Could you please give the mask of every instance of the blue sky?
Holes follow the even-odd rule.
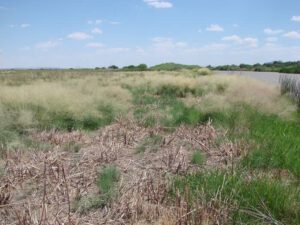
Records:
[[[0,0],[0,68],[23,67],[29,68],[46,67],[87,67],[106,66],[114,64],[121,66],[132,64],[146,63],[150,65],[165,62],[173,62],[204,65],[215,65],[222,64],[268,62],[275,60],[300,60],[300,0],[25,0]]]

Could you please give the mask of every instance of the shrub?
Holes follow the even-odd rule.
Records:
[[[207,75],[211,75],[212,73],[212,71],[210,69],[206,68],[201,68],[197,70],[196,69],[196,73],[199,75],[203,75],[203,76]]]

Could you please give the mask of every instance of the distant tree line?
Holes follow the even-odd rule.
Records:
[[[292,62],[290,61],[286,62],[278,61],[272,61],[274,62],[266,63],[262,64],[258,63],[251,65],[252,64],[247,64],[233,65],[235,64],[229,65],[225,65],[213,67],[211,66],[207,67],[213,70],[230,71],[249,71],[266,72],[270,72],[291,73],[300,73],[300,61],[296,61]]]
[[[260,63],[252,64],[246,64],[234,65],[236,64],[228,65],[216,66],[214,67],[210,65],[206,67],[211,70],[230,71],[246,71],[269,72],[292,73],[296,73],[300,74],[300,61],[296,61],[292,62],[292,61],[287,62],[277,61],[273,61],[273,62],[261,64]],[[109,69],[107,70],[128,71],[149,71],[147,70],[154,71],[179,71],[184,69],[191,70],[197,70],[201,68],[200,66],[196,65],[189,65],[173,63],[164,63],[149,67],[145,64],[133,65],[125,66],[120,68],[116,65],[112,65],[108,67],[96,67],[95,70],[104,70]]]
[[[113,65],[112,65],[106,68],[107,67],[95,67],[95,70],[107,70],[105,69],[112,70],[129,71],[144,71],[148,70],[148,66],[145,64],[140,64],[136,66],[134,65],[125,66],[121,68],[117,67],[119,66]]]
[[[128,71],[145,71],[149,70],[154,71],[178,71],[184,69],[200,69],[201,67],[197,65],[189,65],[173,63],[162,63],[164,64],[160,64],[150,67],[149,67],[145,64],[140,64],[136,66],[135,65],[131,65],[122,67],[119,67],[115,65],[112,65],[106,68],[107,67],[96,67],[95,70],[103,70],[107,69],[111,70]]]

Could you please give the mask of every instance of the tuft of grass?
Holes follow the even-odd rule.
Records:
[[[140,143],[136,149],[136,153],[143,153],[147,150],[149,150],[151,152],[157,152],[159,150],[161,143],[162,145],[163,137],[159,135],[153,135],[148,137],[147,137]]]
[[[195,151],[192,156],[191,163],[198,166],[202,166],[204,162],[204,158],[200,151]]]
[[[104,167],[101,171],[99,171],[96,183],[99,190],[99,194],[96,195],[80,197],[76,199],[72,202],[71,208],[73,212],[78,212],[82,214],[88,213],[90,210],[100,208],[106,206],[112,202],[113,200],[117,195],[117,185],[119,181],[120,176],[119,172],[115,166],[106,166],[108,167]]]
[[[116,197],[117,193],[117,185],[120,177],[120,173],[116,167],[114,166],[108,166],[106,167],[105,167],[99,172],[97,180],[97,185],[99,189],[100,193],[100,197],[101,199],[102,205],[106,205],[110,203],[112,200],[112,199]]]
[[[81,145],[75,142],[76,141],[70,141],[72,142],[67,142],[69,143],[65,144],[64,149],[64,151],[78,153],[80,151]]]
[[[280,80],[281,94],[283,95],[285,94],[289,94],[296,102],[299,109],[300,109],[300,82],[295,78],[287,75],[283,75],[281,77],[280,75]]]
[[[101,198],[99,196],[95,195],[96,196],[85,196],[81,198],[75,199],[76,200],[72,202],[71,207],[72,212],[77,212],[81,214],[85,214],[89,212],[90,210],[97,209],[103,206],[103,202]]]

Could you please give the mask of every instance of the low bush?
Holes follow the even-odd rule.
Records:
[[[209,75],[213,74],[211,73],[213,72],[209,69],[207,68],[201,68],[196,70],[196,74],[204,76]]]

